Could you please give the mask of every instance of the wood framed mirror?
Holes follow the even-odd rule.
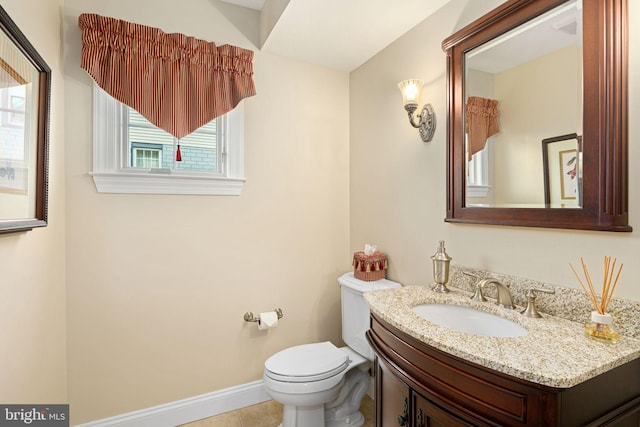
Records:
[[[447,58],[447,222],[609,231],[631,231],[628,220],[627,77],[627,0],[510,0],[444,40],[442,46]],[[569,134],[580,135],[579,144],[574,145],[576,170],[568,169],[580,183],[566,181],[579,192],[571,203],[552,203],[549,197],[540,142]],[[494,118],[484,122],[477,120],[479,116]]]
[[[51,70],[5,11],[0,6],[0,217],[0,233],[5,233],[29,230],[47,226],[49,117]]]

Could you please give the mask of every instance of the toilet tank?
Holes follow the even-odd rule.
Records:
[[[396,288],[400,287],[400,284],[387,279],[383,279],[375,281],[365,281],[355,278],[352,272],[345,274],[338,279],[341,289],[342,337],[344,342],[353,350],[370,360],[373,360],[373,351],[366,339],[365,333],[369,329],[370,321],[370,312],[369,307],[363,296],[363,293],[378,290]]]

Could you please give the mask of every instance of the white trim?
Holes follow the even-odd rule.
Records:
[[[150,173],[146,174],[126,173],[106,173],[90,172],[99,193],[151,194],[180,194],[203,195],[240,195],[245,179],[209,178],[171,174]]]
[[[489,191],[491,187],[487,185],[467,185],[466,190],[467,188],[466,196],[469,197],[474,197],[478,198],[483,197],[487,197]]]
[[[483,149],[473,155],[471,160],[467,162],[466,193],[466,197],[481,198],[486,198],[491,188],[489,184],[489,158],[491,155],[492,146],[490,138]]]
[[[97,191],[101,193],[171,194],[232,195],[240,195],[245,180],[243,176],[243,144],[244,140],[242,103],[223,117],[221,131],[223,133],[221,154],[224,158],[224,169],[222,174],[199,173],[190,171],[172,171],[160,174],[157,170],[149,170],[124,167],[124,154],[121,148],[125,130],[120,124],[123,111],[122,104],[104,92],[98,85],[94,83],[93,106],[93,171],[88,174],[93,177]]]
[[[87,423],[77,425],[76,427],[170,427],[191,422],[266,401],[271,399],[264,389],[263,381],[257,381],[178,401]]]

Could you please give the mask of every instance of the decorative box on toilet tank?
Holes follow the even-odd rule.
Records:
[[[353,253],[354,255],[352,265],[354,268],[354,276],[358,279],[366,281],[373,281],[387,278],[386,277],[386,272],[388,268],[388,262],[385,254],[381,252],[376,252],[371,255],[366,255],[363,251]]]

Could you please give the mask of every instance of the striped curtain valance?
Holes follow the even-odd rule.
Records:
[[[0,37],[0,88],[6,88],[24,85],[33,81],[33,75],[36,71],[26,58],[23,53],[19,51],[11,40],[3,34]]]
[[[153,124],[180,139],[203,125],[235,108],[243,98],[255,95],[256,91],[253,82],[253,51],[229,45],[217,46],[213,43],[177,33],[167,34],[159,29],[93,14],[80,14],[79,21],[82,37],[81,67],[88,72],[100,87],[119,101],[135,109]]]
[[[468,144],[469,148],[468,155],[469,162],[474,154],[484,149],[487,139],[500,131],[498,119],[498,101],[474,96],[470,96],[467,101],[465,109],[466,115],[466,131],[468,138]]]

